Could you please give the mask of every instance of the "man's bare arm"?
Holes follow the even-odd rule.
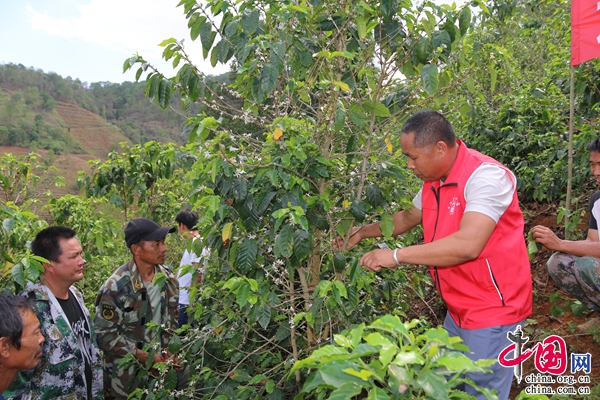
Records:
[[[476,212],[466,212],[462,218],[458,231],[446,237],[427,244],[412,246],[396,250],[396,257],[399,263],[404,263],[420,265],[451,266],[463,263],[477,258],[487,243],[496,225],[495,221],[487,215]],[[373,271],[378,271],[383,267],[389,268],[397,266],[393,257],[394,250],[375,250],[363,255],[359,263]]]

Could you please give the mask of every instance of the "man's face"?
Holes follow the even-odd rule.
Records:
[[[21,345],[18,350],[12,345],[10,349],[10,356],[8,363],[12,369],[25,370],[33,369],[38,365],[42,352],[42,344],[45,340],[40,331],[40,323],[35,313],[28,309],[24,314],[21,314],[23,322],[23,330],[21,338]]]
[[[591,151],[590,154],[590,164],[591,172],[595,179],[598,184],[600,185],[600,152],[595,151]]]
[[[84,278],[83,271],[85,261],[82,256],[82,248],[77,238],[74,238],[67,239],[60,239],[59,242],[62,252],[57,261],[50,261],[53,269],[54,276],[65,282],[74,283]]]
[[[431,181],[441,179],[447,171],[444,171],[442,160],[442,155],[439,151],[437,144],[429,147],[419,148],[414,146],[414,133],[403,133],[401,136],[401,141],[402,153],[408,157],[407,166],[417,177],[424,181]]]
[[[163,264],[165,260],[167,247],[165,243],[165,238],[157,241],[142,241],[135,245],[134,253],[139,261],[150,264]]]

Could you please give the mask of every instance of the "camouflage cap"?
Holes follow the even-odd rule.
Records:
[[[141,241],[154,241],[163,239],[167,234],[175,232],[176,228],[174,227],[161,227],[153,221],[145,218],[138,218],[130,221],[124,231],[127,247],[130,248],[133,244],[137,244]]]

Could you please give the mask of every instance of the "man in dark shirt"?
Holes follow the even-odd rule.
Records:
[[[5,397],[12,399],[30,398],[41,399],[73,398],[86,399],[103,399],[102,372],[100,354],[94,339],[94,333],[89,312],[84,304],[83,295],[72,285],[84,277],[83,273],[85,262],[82,257],[82,248],[73,229],[61,226],[52,226],[39,232],[31,245],[33,254],[45,258],[48,262],[43,264],[45,270],[38,282],[28,285],[21,295],[32,299],[35,303],[34,310],[40,322],[42,333],[46,339],[40,363],[35,369],[20,372],[18,377],[5,393]]]
[[[586,239],[577,241],[565,240],[558,238],[551,229],[539,225],[532,228],[532,235],[534,240],[542,244],[546,249],[556,251],[547,262],[547,267],[550,275],[561,288],[578,299],[586,308],[594,310],[600,310],[600,241],[598,231],[598,220],[600,220],[600,190],[591,196],[589,210],[591,215]],[[588,145],[587,149],[590,153],[590,169],[595,180],[600,186],[600,136]],[[598,317],[579,327],[584,331],[600,322]]]

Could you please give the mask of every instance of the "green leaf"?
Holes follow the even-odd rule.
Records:
[[[304,230],[294,230],[293,249],[295,257],[299,261],[303,260],[312,254],[313,250],[313,243],[309,239],[309,234]]]
[[[174,368],[171,368],[167,373],[165,377],[164,384],[164,389],[168,391],[172,391],[176,389],[177,385],[177,374]]]
[[[450,38],[451,42],[454,42],[456,38],[456,27],[453,20],[449,18],[448,17],[442,28],[443,30],[447,32]]]
[[[246,9],[242,15],[241,24],[244,32],[249,35],[253,35],[257,31],[259,20],[259,14],[258,10],[254,10]]]
[[[162,41],[159,45],[160,47],[164,47],[172,43],[176,43],[176,39],[172,38],[170,38]]]
[[[260,87],[264,94],[267,95],[273,92],[277,86],[279,74],[277,68],[271,64],[265,64],[262,71],[260,81]]]
[[[339,297],[346,298],[348,297],[347,291],[346,287],[343,282],[339,281],[340,280],[335,280],[333,284],[333,289],[335,292],[336,290],[339,295]]]
[[[168,349],[171,354],[176,354],[180,351],[182,343],[181,344],[181,339],[179,335],[173,335],[170,340],[168,347]]]
[[[374,114],[378,117],[390,117],[391,115],[390,111],[389,110],[384,104],[380,102],[364,101],[363,106],[366,112]]]
[[[217,44],[215,48],[216,54],[218,61],[224,64],[227,62],[233,53],[230,48],[229,42],[225,39],[221,39]]]
[[[416,386],[421,388],[432,398],[437,399],[448,398],[447,394],[448,390],[446,379],[444,375],[440,374],[436,371],[428,370],[422,370],[417,375],[415,383]]]
[[[248,188],[246,179],[241,176],[234,181],[233,187],[233,191],[237,200],[241,201],[245,200],[248,195]]]
[[[382,0],[381,3],[381,11],[384,17],[384,21],[386,21],[390,19],[394,15],[398,12],[399,6],[399,1],[397,0]]]
[[[417,364],[422,365],[427,361],[421,356],[421,354],[415,351],[402,351],[397,354],[392,363],[402,366],[413,364]]]
[[[18,283],[21,287],[25,287],[26,280],[25,279],[25,275],[23,269],[23,265],[20,263],[16,263],[12,268],[12,277],[14,281]]]
[[[342,90],[346,92],[351,92],[350,86],[347,83],[339,81],[334,81],[334,85]]]
[[[344,369],[343,372],[356,377],[364,381],[368,381],[371,376],[373,376],[373,372],[365,369],[361,369],[360,371],[357,371],[353,369]]]
[[[367,200],[371,206],[376,208],[380,205],[384,204],[385,199],[383,195],[380,187],[376,184],[372,184],[368,186],[367,185],[366,192]]]
[[[422,67],[421,72],[421,79],[424,87],[429,96],[434,96],[438,89],[438,83],[439,85],[438,76],[438,72],[437,65],[433,64],[427,64]]]
[[[346,382],[333,391],[327,398],[329,400],[345,400],[353,398],[361,393],[363,389],[362,385],[358,385],[357,383],[353,382]],[[342,372],[351,371],[353,370],[348,369]]]
[[[532,261],[535,257],[538,252],[542,249],[542,245],[534,240],[533,239],[528,239],[527,244],[528,256],[529,254],[529,260]]]
[[[210,23],[207,23],[202,26],[200,34],[203,52],[204,59],[207,57],[216,37],[216,32],[212,32],[212,27]]]
[[[338,101],[336,107],[335,115],[334,128],[336,131],[340,131],[344,126],[344,125],[346,114],[342,101]]]
[[[374,387],[369,390],[369,394],[367,398],[367,400],[391,400],[391,398],[385,390],[381,388],[377,387]]]
[[[386,239],[390,239],[391,238],[394,231],[394,222],[392,217],[388,214],[381,214],[380,226],[382,233]]]
[[[336,272],[340,272],[344,270],[347,264],[346,256],[342,253],[335,253],[333,258],[333,262],[334,268]]]
[[[421,37],[418,41],[416,45],[414,50],[416,53],[417,59],[419,63],[423,64],[427,63],[431,56],[432,47],[431,43],[427,37]]]
[[[151,77],[147,77],[146,86],[146,95],[150,98],[151,98],[155,97],[158,90],[158,87],[160,79],[161,79],[159,75],[156,74]]]
[[[360,201],[360,202],[353,201],[351,205],[351,212],[355,219],[360,222],[363,222],[365,218],[366,214],[366,205],[364,201]]]
[[[450,55],[452,43],[452,40],[448,32],[444,30],[440,31],[433,32],[433,47],[436,51],[440,48],[442,48],[441,52],[446,58]]]
[[[284,225],[279,233],[276,238],[274,250],[276,255],[288,258],[292,255],[293,249],[293,242],[294,230],[292,225]]]
[[[240,308],[244,307],[248,302],[249,297],[250,295],[250,291],[251,289],[249,284],[248,283],[243,281],[235,291],[236,295],[236,302],[239,304]]]
[[[465,6],[461,11],[461,12],[459,16],[459,24],[460,34],[464,37],[467,31],[471,24],[471,11],[469,7]]]
[[[252,239],[246,239],[242,244],[239,249],[236,256],[236,267],[239,272],[244,275],[248,274],[252,270],[255,265],[257,257],[258,251],[258,246],[256,240]]]
[[[190,38],[195,41],[200,34],[200,33],[207,20],[208,19],[204,16],[200,16],[195,19],[195,20],[190,30]]]
[[[2,224],[2,228],[6,234],[9,234],[13,229],[15,225],[15,222],[13,218],[7,218],[3,220]]]
[[[257,321],[262,328],[265,329],[267,328],[271,320],[271,309],[269,305],[265,302],[261,302],[259,304],[259,308],[258,319]]]
[[[444,366],[448,371],[453,372],[464,372],[468,371],[477,372],[484,372],[483,368],[479,367],[475,362],[470,359],[465,355],[459,352],[453,351],[444,353],[441,357],[435,359],[435,363],[439,365]]]
[[[237,34],[238,30],[238,28],[240,25],[240,19],[236,19],[227,23],[225,27],[224,32],[225,37],[232,39],[233,36]]]
[[[366,35],[366,22],[364,18],[365,17],[359,16],[356,20],[356,24],[359,37],[361,40],[365,39]]]
[[[355,367],[352,363],[345,361],[339,360],[341,361],[333,361],[320,368],[320,373],[325,384],[335,387],[341,388],[343,386],[353,382],[358,385],[362,385],[364,382],[360,379],[356,377],[349,375],[342,370]]]
[[[162,109],[166,109],[169,104],[171,93],[171,81],[163,78],[160,82],[158,89],[157,96],[158,104]]]
[[[354,104],[350,107],[349,111],[349,115],[350,119],[357,127],[361,129],[365,129],[366,127],[367,118],[362,110],[359,105],[355,104]]]
[[[459,111],[461,115],[462,118],[465,119],[469,117],[471,112],[471,108],[469,104],[468,103],[464,103],[459,109]]]

